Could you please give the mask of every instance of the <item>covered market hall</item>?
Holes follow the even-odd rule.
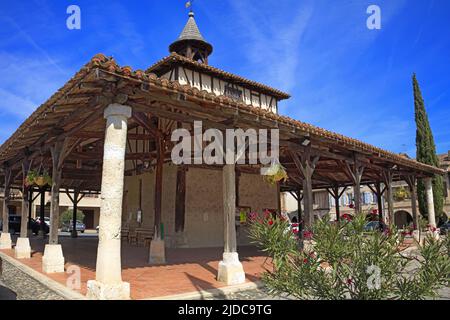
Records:
[[[1,181],[4,190],[3,221],[8,221],[8,201],[11,188],[20,189],[22,193],[22,221],[20,235],[16,240],[9,234],[8,223],[4,223],[0,241],[0,249],[56,279],[66,271],[69,262],[75,262],[90,272],[83,273],[84,294],[91,299],[114,299],[145,298],[144,288],[156,291],[170,282],[168,278],[176,279],[174,286],[183,287],[183,277],[174,274],[188,271],[182,267],[199,260],[210,262],[203,264],[203,272],[215,273],[212,287],[241,284],[254,279],[263,269],[264,258],[252,248],[244,224],[240,225],[237,212],[243,210],[247,212],[280,211],[280,192],[294,192],[299,203],[299,215],[306,229],[314,221],[312,189],[328,189],[336,200],[337,216],[339,220],[339,198],[345,188],[353,187],[355,195],[355,213],[361,213],[360,187],[367,184],[376,192],[379,206],[378,213],[383,221],[391,224],[394,218],[392,184],[403,179],[410,187],[414,222],[417,227],[419,216],[416,203],[416,186],[419,178],[425,181],[428,202],[429,224],[435,226],[431,178],[443,170],[279,114],[279,102],[290,97],[284,92],[213,67],[207,61],[214,47],[204,39],[191,12],[186,25],[179,37],[169,48],[170,54],[145,70],[134,70],[128,66],[119,66],[113,58],[98,53],[60,89],[29,116],[9,139],[0,147]],[[192,133],[196,121],[201,121],[203,129],[277,129],[279,133],[279,161],[286,169],[289,180],[274,185],[267,183],[260,173],[261,165],[236,163],[220,165],[194,164],[175,165],[170,157],[175,144],[171,139],[172,132],[181,127]],[[75,200],[85,193],[101,193],[101,204],[98,240],[92,245],[83,245],[80,238],[66,245],[59,235],[59,195],[67,191]],[[51,191],[50,212],[50,232],[45,242],[30,235],[27,223],[31,193]],[[29,172],[45,172],[51,176],[51,185],[37,188],[25,183]],[[135,267],[136,258],[149,278],[135,279],[126,270]],[[387,211],[381,203],[384,196],[387,203]],[[151,278],[153,270],[160,279]],[[172,265],[182,265],[177,268],[163,268]],[[192,291],[202,287],[193,286]]]

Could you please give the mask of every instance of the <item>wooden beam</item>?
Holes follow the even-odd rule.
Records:
[[[175,207],[175,232],[183,232],[185,224],[185,213],[186,191],[186,167],[182,166],[178,166],[177,169],[176,192]]]
[[[162,196],[163,169],[164,159],[164,142],[162,139],[158,139],[157,146],[158,153],[157,154],[157,161],[155,173],[155,208],[154,206],[155,214],[154,226],[155,228],[155,239],[161,240],[161,228]]]

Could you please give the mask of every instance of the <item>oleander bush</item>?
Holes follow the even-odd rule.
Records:
[[[289,227],[289,223],[285,218],[268,214],[260,216],[253,213],[250,217],[249,234],[253,242],[272,258],[273,270],[265,273],[262,280],[272,294],[293,296],[300,299],[421,299],[437,297],[437,290],[448,285],[450,272],[449,241],[447,237],[437,240],[431,235],[426,238],[423,245],[416,250],[405,250],[403,243],[404,235],[391,226],[383,232],[379,231],[365,231],[366,219],[361,215],[350,221],[332,222],[327,218],[320,219],[309,229],[302,232],[300,242],[298,233],[294,233]]]

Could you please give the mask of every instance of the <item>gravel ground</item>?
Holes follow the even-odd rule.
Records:
[[[222,297],[215,297],[211,299],[213,300],[295,300],[295,298],[289,297],[273,296],[269,295],[266,289],[262,288],[263,289],[255,289],[242,291],[227,295],[228,296]]]

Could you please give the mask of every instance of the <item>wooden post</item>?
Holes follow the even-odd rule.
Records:
[[[45,239],[46,235],[45,228],[45,194],[46,190],[45,187],[41,187],[43,188],[40,188],[40,230],[42,238]]]
[[[381,186],[381,182],[379,181],[374,184],[374,188],[370,185],[368,185],[368,186],[375,195],[376,195],[377,199],[378,214],[379,220],[381,223],[383,220],[383,195],[386,189],[385,187],[382,191]],[[382,226],[380,223],[380,228],[382,228]]]
[[[51,147],[52,163],[52,177],[51,196],[50,219],[50,225],[49,244],[58,244],[58,238],[59,216],[59,195],[61,183],[62,169],[62,163],[63,159],[62,156],[64,145],[64,141],[58,141]]]
[[[345,186],[340,193],[339,189],[339,185],[335,185],[330,189],[327,188],[328,193],[332,196],[335,202],[336,220],[336,221],[340,221],[340,207],[339,200],[340,198],[347,188]]]
[[[30,204],[28,194],[29,189],[25,182],[28,172],[30,168],[30,162],[26,158],[22,164],[22,175],[23,179],[22,184],[22,202],[21,221],[20,236],[21,238],[25,238],[27,237],[28,229],[28,222],[29,208]]]
[[[348,162],[346,162],[346,166],[348,171],[349,172],[354,184],[354,188],[355,208],[355,213],[357,214],[361,214],[362,212],[361,197],[361,191],[360,189],[361,185],[361,181],[364,170],[364,167],[355,157],[354,162],[352,167]]]
[[[304,219],[305,227],[311,227],[314,221],[313,202],[312,177],[317,163],[319,159],[319,156],[311,156],[310,149],[310,144],[303,154],[299,156],[296,152],[289,151],[292,158],[298,170],[302,173],[303,177],[303,187],[304,215]]]
[[[378,208],[379,220],[380,222],[383,221],[383,194],[386,189],[382,190],[381,189],[381,183],[379,182],[378,181],[375,185],[376,190],[377,202]]]
[[[419,218],[417,210],[417,179],[415,175],[411,174],[412,175],[408,175],[404,178],[407,183],[410,191],[411,199],[411,204],[413,219],[413,227],[416,231],[419,227]]]
[[[177,181],[176,192],[175,215],[175,232],[183,232],[185,223],[185,207],[186,185],[186,167],[182,166],[178,166],[177,171]]]
[[[394,224],[394,206],[393,193],[392,186],[393,174],[392,170],[388,169],[382,172],[383,179],[386,187],[386,192],[388,207],[388,224]]]
[[[297,194],[297,198],[298,216],[299,230],[300,232],[301,222],[303,217],[302,210],[302,203],[303,195],[300,189],[299,191],[298,189]]]
[[[27,226],[28,230],[31,230],[31,224],[30,222],[32,218],[32,214],[33,200],[33,188],[30,188],[27,195],[29,200],[28,213],[28,224]]]
[[[78,235],[76,227],[77,220],[77,216],[78,204],[84,196],[84,194],[81,195],[81,198],[79,189],[74,189],[74,192],[73,199],[69,192],[69,190],[66,190],[66,193],[73,205],[72,225],[71,237],[75,239]]]
[[[236,198],[235,196],[236,202],[236,207],[239,207],[240,203],[239,191],[240,181],[240,171],[239,171],[236,166],[235,177],[235,182]]]
[[[161,240],[161,234],[160,230],[161,226],[162,194],[163,171],[164,157],[164,142],[161,136],[157,143],[157,161],[155,175],[155,217],[154,221],[155,235],[155,239]]]
[[[5,167],[4,170],[5,177],[4,186],[4,195],[3,206],[2,219],[3,223],[2,224],[2,232],[0,236],[0,249],[12,249],[12,244],[11,237],[9,233],[9,217],[8,206],[10,195],[10,188],[12,173],[10,167]]]
[[[75,239],[78,235],[76,227],[77,220],[77,216],[78,200],[79,192],[78,190],[74,190],[74,197],[73,208],[72,227],[71,237]]]
[[[10,168],[5,166],[4,170],[5,174],[4,189],[3,210],[2,215],[2,232],[5,233],[9,233],[9,213],[8,208],[10,197],[10,189],[11,179],[12,173]]]
[[[282,206],[281,205],[281,193],[280,182],[277,182],[277,213],[281,215]]]

